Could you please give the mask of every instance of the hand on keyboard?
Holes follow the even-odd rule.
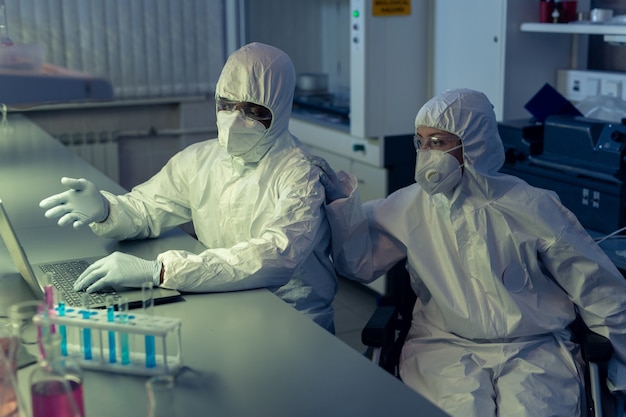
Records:
[[[74,287],[75,291],[85,290],[90,293],[101,289],[107,286],[112,286],[141,287],[144,282],[149,281],[155,283],[159,281],[162,263],[158,261],[145,260],[131,255],[119,252],[115,252],[110,255],[95,262],[86,269],[75,282]]]

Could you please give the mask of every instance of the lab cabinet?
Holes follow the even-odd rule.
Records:
[[[523,107],[545,83],[557,85],[557,70],[571,67],[573,40],[571,36],[520,31],[521,23],[539,20],[539,2],[524,0],[434,0],[433,19],[434,24],[433,43],[433,85],[435,94],[450,88],[466,87],[484,92],[492,102],[498,120],[526,118],[531,116]]]
[[[360,190],[362,201],[367,201],[385,197],[388,190],[387,181],[388,183],[388,171],[383,168],[375,167],[352,160],[351,163],[351,172],[357,179]]]

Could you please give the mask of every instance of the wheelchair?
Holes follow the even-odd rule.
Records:
[[[377,307],[361,333],[362,342],[367,348],[365,354],[370,360],[394,376],[400,379],[398,365],[401,350],[411,325],[412,311],[416,296],[410,286],[410,280],[404,265],[406,261],[401,261],[387,273],[387,294],[378,298]],[[574,339],[581,347],[581,352],[586,365],[584,376],[585,391],[584,406],[581,415],[585,417],[625,417],[624,401],[621,395],[612,395],[606,385],[606,365],[612,354],[612,348],[609,340],[589,330],[579,316],[570,326]]]

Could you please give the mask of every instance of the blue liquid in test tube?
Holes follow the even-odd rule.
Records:
[[[109,329],[108,334],[109,356],[109,363],[117,363],[116,353],[116,349],[115,332]],[[114,322],[115,318],[115,296],[106,296],[107,322]]]
[[[61,338],[60,343],[60,348],[62,356],[68,356],[67,337],[67,330],[65,325],[59,325],[59,333]],[[57,308],[57,312],[59,317],[64,317],[66,314],[66,308],[65,297],[64,293],[60,290]]]
[[[130,364],[130,355],[129,338],[129,334],[125,332],[120,332],[120,340],[121,362],[124,366]],[[128,304],[128,299],[125,297],[120,297],[118,306],[119,310],[119,317],[120,323],[127,324],[129,323]]]
[[[90,360],[93,358],[92,353],[92,347],[91,328],[85,326],[82,331],[83,337],[83,354],[85,360]],[[80,312],[84,320],[89,320],[90,315],[89,308],[89,299],[86,293],[82,297],[82,308]]]
[[[147,316],[152,317],[154,316],[153,301],[153,284],[150,280],[142,284],[142,295],[143,313]],[[145,344],[146,366],[148,368],[152,368],[156,367],[155,339],[153,335],[145,335]]]

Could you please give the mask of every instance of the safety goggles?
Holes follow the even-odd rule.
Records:
[[[265,121],[272,120],[272,115],[270,110],[260,105],[248,102],[241,102],[218,97],[216,101],[218,111],[232,111],[237,110],[242,111],[245,116],[251,119],[259,121]]]
[[[423,137],[417,134],[413,137],[415,149],[418,150],[447,150],[455,146],[460,144],[460,138],[454,135],[445,135],[437,134],[425,137]]]

